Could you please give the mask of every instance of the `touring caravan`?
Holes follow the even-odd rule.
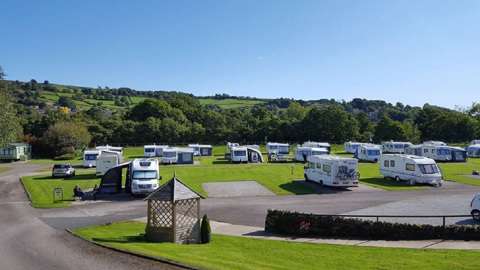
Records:
[[[145,145],[144,148],[144,157],[161,157],[163,154],[163,149],[169,147],[168,145]]]
[[[96,174],[97,176],[101,176],[105,174],[108,170],[114,167],[115,167],[122,162],[122,156],[120,152],[114,151],[102,150],[104,151],[100,151],[100,153],[97,157],[96,164]]]
[[[465,162],[467,159],[467,151],[464,149],[458,147],[446,146],[435,144],[424,144],[420,145],[409,146],[406,150],[406,154],[411,155],[421,156],[425,157],[430,158],[436,161],[453,162]]]
[[[423,145],[419,144],[421,145],[412,145],[406,148],[405,149],[405,153],[403,154],[409,155],[422,156],[423,154]]]
[[[161,162],[164,164],[193,164],[194,162],[194,151],[192,148],[178,147],[171,147],[167,148],[163,148],[163,154],[161,158]]]
[[[325,142],[318,142],[309,141],[305,142],[300,146],[305,147],[320,148],[324,148],[328,150],[328,153],[332,152],[331,151],[331,145],[329,143]]]
[[[354,154],[358,151],[356,150],[364,143],[357,142],[353,142],[349,141],[351,142],[346,142],[344,145],[345,152],[349,153]]]
[[[355,158],[356,158],[361,161],[367,161],[376,163],[380,158],[382,154],[382,150],[381,146],[372,144],[362,144],[361,146],[357,148],[357,152],[355,154]]]
[[[388,141],[382,143],[382,153],[391,153],[404,154],[406,148],[412,146],[413,144],[409,142],[402,142]]]
[[[441,186],[443,182],[441,173],[435,161],[431,158],[410,155],[398,154],[384,154],[380,160],[380,173],[386,178],[391,178],[397,181],[408,181],[412,185],[419,183]]]
[[[270,161],[287,161],[289,158],[289,144],[285,143],[281,143],[269,142],[266,144],[266,148],[268,155],[269,162]]]
[[[96,167],[96,162],[97,158],[101,151],[100,150],[92,149],[88,149],[90,150],[85,150],[83,156],[83,167],[88,168]]]
[[[189,144],[188,147],[193,149],[195,157],[196,156],[212,156],[212,149],[213,149],[211,145],[192,144]]]
[[[471,157],[476,158],[480,157],[480,144],[475,144],[467,147],[467,153],[468,157]]]
[[[103,146],[98,146],[94,149],[99,150],[105,151],[103,150],[110,151],[114,151],[119,153],[123,155],[123,147],[118,147],[107,145]]]
[[[314,155],[328,155],[329,153],[328,149],[324,148],[309,147],[299,146],[296,148],[295,155],[295,160],[298,161],[303,162],[307,162],[308,157]]]
[[[158,160],[153,158],[147,159],[135,159],[131,162],[130,166],[130,175],[131,191],[133,195],[148,194],[156,190],[159,186],[159,179],[161,179],[159,172],[159,165]]]
[[[348,158],[330,155],[315,155],[308,157],[308,163],[305,167],[304,172],[305,181],[311,181],[316,182],[322,185],[334,187],[354,187],[358,186],[359,177],[358,168],[358,160],[353,158]]]
[[[246,162],[255,163],[259,163],[263,162],[263,157],[261,153],[258,149],[247,146],[239,146],[235,147],[231,147],[231,161],[235,163],[248,163]]]

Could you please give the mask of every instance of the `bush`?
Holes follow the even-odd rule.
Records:
[[[437,239],[460,240],[480,240],[480,226],[477,225],[473,226],[449,225],[444,228],[442,226],[424,225],[379,222],[350,218],[299,213],[275,210],[269,210],[265,222],[265,231],[270,233],[283,234],[295,236],[304,236],[355,239],[382,240],[416,240]]]
[[[211,239],[211,229],[210,225],[209,220],[206,214],[205,214],[202,219],[201,226],[201,242],[204,244],[209,243]]]

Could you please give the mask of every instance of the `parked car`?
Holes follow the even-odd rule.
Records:
[[[75,176],[75,169],[69,164],[56,164],[53,166],[52,173],[52,177],[62,177],[66,178]]]
[[[471,207],[471,212],[472,218],[476,221],[480,221],[480,193],[477,193],[472,200],[470,205]]]

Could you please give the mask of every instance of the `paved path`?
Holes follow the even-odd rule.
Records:
[[[41,216],[44,211],[31,208],[19,180],[19,176],[39,170],[41,166],[22,163],[15,163],[10,166],[13,168],[0,176],[0,268],[12,270],[21,269],[72,269],[76,270],[109,269],[121,270],[142,269],[180,269],[130,255],[125,255],[92,245],[67,233],[63,230],[58,230],[48,225],[42,221]]]
[[[457,249],[480,250],[480,241],[455,241],[433,240],[409,241],[385,241],[377,240],[373,241],[359,240],[325,239],[317,238],[285,237],[266,233],[262,227],[247,226],[241,225],[234,225],[227,223],[216,222],[212,221],[211,223],[212,231],[217,234],[236,236],[249,237],[261,239],[300,242],[318,244],[331,244],[342,245],[363,246],[376,247],[403,248],[426,249]]]
[[[275,194],[266,188],[255,181],[235,181],[233,182],[219,182],[205,183],[202,185],[207,193],[209,198],[222,197],[240,197],[263,196],[274,196]]]

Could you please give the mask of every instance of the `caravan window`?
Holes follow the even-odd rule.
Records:
[[[157,177],[157,172],[155,171],[134,171],[133,174],[133,178],[136,179],[156,179]]]
[[[428,153],[428,149],[424,149],[424,153]]]
[[[84,158],[86,160],[96,160],[98,155],[99,154],[86,154]]]
[[[390,161],[386,160],[384,162],[384,167],[389,167],[389,162]]]
[[[390,160],[390,167],[395,167],[395,161],[394,160]]]
[[[155,151],[155,149],[153,148],[145,148],[145,152],[150,153]]]
[[[406,166],[406,170],[409,171],[415,171],[415,166],[416,165],[407,163]]]
[[[234,156],[245,156],[247,155],[246,152],[247,151],[241,150],[237,150],[233,152]]]
[[[308,164],[308,168],[311,169],[315,169],[316,168],[315,163],[309,162]]]
[[[395,148],[398,149],[402,149],[404,146],[401,144],[395,144]]]
[[[170,158],[176,157],[177,153],[175,152],[163,152],[163,157]]]
[[[449,149],[441,148],[439,149],[437,149],[437,155],[449,155],[451,154]]]
[[[423,165],[419,165],[419,167],[422,173],[425,174],[435,174],[439,172],[438,167],[434,164],[425,164]]]
[[[331,166],[327,164],[324,164],[323,167],[323,171],[329,173],[331,172]]]
[[[380,155],[380,150],[368,150],[367,154],[369,155],[367,156],[376,156]]]

